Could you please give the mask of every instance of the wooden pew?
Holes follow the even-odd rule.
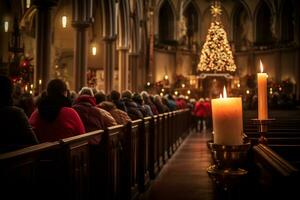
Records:
[[[296,144],[286,144],[283,143],[279,144],[269,144],[268,146],[275,152],[286,160],[297,168],[300,169],[300,143]],[[291,137],[290,139],[292,139]]]
[[[55,156],[50,158],[50,154],[55,155],[60,155],[56,152],[58,152],[60,145],[58,142],[47,142],[11,152],[0,154],[0,177],[1,185],[0,190],[1,200],[8,197],[12,199],[22,198],[31,199],[38,199],[42,193],[46,192],[51,196],[50,198],[55,196],[64,191],[64,189],[59,187],[56,183],[61,182],[56,177],[61,175],[56,171],[57,167]],[[50,182],[54,184],[50,189]],[[47,176],[49,175],[56,175],[55,177]]]
[[[151,117],[145,117],[143,120],[140,132],[139,149],[140,153],[139,155],[138,180],[139,190],[140,192],[144,192],[150,185],[150,161],[150,138],[151,126],[150,128],[151,122]]]
[[[90,174],[89,165],[89,141],[96,136],[100,136],[103,131],[100,130],[68,138],[55,142],[49,143],[49,142],[36,145],[0,155],[1,171],[1,181],[6,181],[5,187],[8,187],[2,192],[12,192],[9,196],[20,195],[24,198],[27,197],[31,199],[39,198],[47,199],[51,199],[59,197],[66,199],[88,199],[90,195],[89,186],[89,179]]]
[[[169,113],[164,113],[163,122],[163,127],[162,131],[163,137],[163,159],[165,164],[169,158],[169,154],[168,152],[169,148],[168,143],[169,143],[168,139],[169,141],[168,134],[169,128],[168,124],[169,118]]]
[[[172,156],[174,152],[173,151],[173,138],[174,130],[172,121],[174,120],[174,112],[169,112],[168,115],[169,115],[167,123],[168,128],[167,133],[168,140],[167,145],[168,157],[171,158],[171,156]]]
[[[259,198],[264,199],[289,199],[292,197],[299,196],[299,193],[297,184],[299,177],[299,171],[282,157],[277,154],[270,148],[264,145],[260,144],[253,147],[253,160],[257,169],[253,171],[256,174],[252,175],[256,178],[256,182],[250,184],[253,186],[252,191],[253,193],[256,187],[256,192]]]
[[[158,141],[158,165],[159,169],[163,169],[162,168],[164,164],[164,114],[159,114],[158,117],[158,125],[157,123],[158,129],[158,139],[157,137]]]
[[[158,116],[153,116],[151,120],[150,121],[150,133],[149,137],[150,141],[149,146],[149,174],[151,179],[154,179],[158,173],[159,171],[159,149],[158,144],[159,139],[158,135],[159,131],[158,123],[159,121]]]
[[[130,179],[129,183],[130,187],[130,199],[134,199],[137,198],[138,194],[138,179],[139,171],[138,167],[140,166],[139,159],[140,158],[142,153],[140,150],[140,138],[142,123],[143,121],[140,119],[128,123],[126,129],[126,131],[124,137],[124,152],[129,161],[128,165],[129,171],[125,172],[130,174]],[[122,198],[125,199],[124,195]],[[128,163],[123,163],[126,164]]]
[[[123,140],[125,132],[123,125],[116,125],[118,126],[108,127],[105,131],[101,141],[98,145],[90,145],[90,149],[91,173],[92,173],[91,180],[92,200],[93,199],[116,200],[121,198],[123,195],[127,197],[130,195],[126,194],[130,189],[128,182],[130,178],[128,171],[128,165],[124,164],[128,158],[125,157],[123,146]]]
[[[59,141],[62,147],[62,151],[64,155],[65,172],[68,177],[65,184],[69,187],[68,192],[69,190],[68,199],[82,199],[82,200],[90,198],[90,176],[92,175],[90,169],[89,150],[89,141],[96,137],[97,137],[100,141],[104,130],[93,131],[88,133],[76,136],[63,139]]]

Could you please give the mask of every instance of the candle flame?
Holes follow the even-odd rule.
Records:
[[[225,86],[224,85],[223,92],[223,97],[226,98],[227,98],[227,94]]]
[[[261,74],[263,71],[263,65],[261,59],[260,61],[260,68]]]

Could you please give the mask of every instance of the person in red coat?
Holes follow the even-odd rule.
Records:
[[[201,132],[203,130],[204,122],[205,119],[207,115],[206,109],[204,105],[204,99],[202,98],[200,98],[198,102],[197,101],[195,105],[195,109],[194,111],[195,115],[198,119],[197,128],[198,129],[196,130]],[[198,124],[200,124],[200,128],[198,125]]]
[[[206,98],[204,104],[205,109],[207,114],[206,115],[205,124],[206,122],[206,129],[212,130],[212,113],[211,102],[209,98]]]
[[[50,142],[77,135],[85,133],[85,129],[83,124],[79,116],[75,110],[71,107],[71,103],[67,97],[67,86],[61,79],[55,79],[50,81],[47,87],[47,94],[41,98],[39,102],[38,107],[33,113],[30,118],[29,121],[40,142]]]

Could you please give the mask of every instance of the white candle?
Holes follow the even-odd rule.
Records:
[[[242,111],[242,101],[240,97],[235,97],[227,98],[226,90],[224,86],[223,96],[224,98],[214,99],[212,101],[212,116],[213,120],[214,142],[215,144],[228,145],[239,145],[243,144],[243,134]]]
[[[258,119],[262,120],[267,119],[268,119],[268,114],[267,97],[267,77],[268,77],[267,73],[263,73],[263,65],[260,59],[260,67],[261,73],[259,73],[257,74],[258,90]]]

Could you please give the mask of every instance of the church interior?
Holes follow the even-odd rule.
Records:
[[[170,199],[179,200],[294,199],[299,196],[300,138],[300,1],[296,0],[0,0],[0,117],[3,139],[0,143],[0,197],[14,199],[21,197],[33,199],[59,199],[151,200]]]

